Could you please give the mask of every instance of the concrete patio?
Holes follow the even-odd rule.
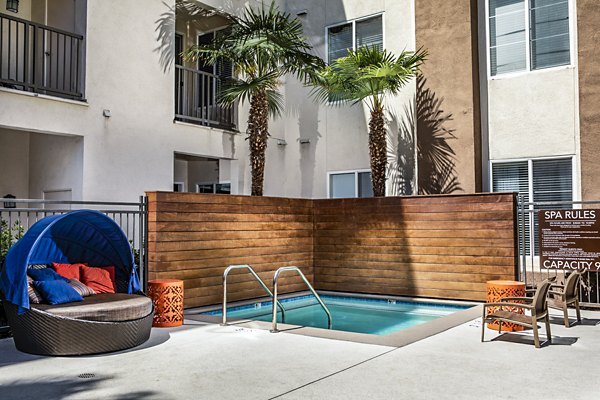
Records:
[[[480,343],[480,320],[474,320],[418,342],[400,348],[313,337],[287,333],[272,334],[267,331],[236,326],[221,327],[187,319],[184,327],[171,329],[154,329],[149,343],[130,351],[100,356],[55,358],[31,356],[17,351],[11,339],[0,340],[0,399],[7,399],[291,399],[496,399],[500,398],[595,399],[600,398],[600,388],[597,382],[597,367],[600,362],[600,312],[583,311],[583,324],[566,329],[558,312],[553,313],[552,331],[554,344],[534,349],[530,333],[506,334],[499,337],[489,329],[485,336],[493,342]]]

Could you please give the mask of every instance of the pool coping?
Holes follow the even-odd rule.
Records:
[[[318,291],[319,295],[356,296],[371,298],[389,299],[412,302],[443,304],[472,305],[472,307],[425,323],[383,336],[377,335],[299,326],[290,324],[278,323],[279,333],[288,333],[314,337],[393,347],[402,347],[453,328],[481,316],[482,308],[481,303],[462,301],[417,298],[409,297],[350,293],[346,292]],[[202,315],[200,313],[216,309],[215,305],[185,310],[185,318],[200,322],[215,324],[221,324],[222,316]],[[226,325],[252,329],[271,330],[271,322],[231,318]],[[270,297],[261,298],[230,303],[230,307],[247,305],[261,301],[270,301]],[[285,298],[301,296],[311,292],[297,292],[280,297]]]

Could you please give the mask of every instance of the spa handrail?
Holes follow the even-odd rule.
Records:
[[[223,294],[222,317],[222,325],[227,325],[227,278],[230,271],[236,269],[247,269],[265,290],[271,298],[274,298],[273,294],[270,290],[253,269],[250,265],[243,264],[245,265],[231,265],[226,268],[223,274]],[[281,310],[282,316],[282,321],[285,321],[285,310],[281,303],[275,299],[273,301],[274,305],[278,305]]]
[[[330,311],[299,268],[295,266],[285,266],[279,268],[275,273],[273,280],[273,289],[274,297],[272,315],[272,327],[271,332],[274,333],[280,332],[277,328],[277,311],[276,307],[278,292],[278,280],[279,276],[282,272],[289,271],[295,271],[302,279],[312,293],[316,298],[318,302],[326,313],[328,318],[328,329],[332,329],[332,317]]]

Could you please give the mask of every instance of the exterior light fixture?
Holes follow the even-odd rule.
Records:
[[[3,205],[5,209],[6,208],[16,208],[16,203],[13,201],[4,201]],[[4,199],[13,199],[17,198],[15,196],[11,194],[8,194],[4,196]]]
[[[103,114],[104,117],[109,118],[111,117],[111,111],[108,109],[104,109],[102,114]]]
[[[299,141],[300,144],[310,144],[310,139],[308,138],[300,138]]]
[[[7,0],[6,3],[6,9],[9,11],[13,12],[18,13],[19,1],[20,0]]]
[[[296,15],[302,17],[302,16],[306,16],[308,14],[308,10],[305,9],[297,11]]]
[[[277,145],[282,146],[286,146],[287,144],[287,142],[283,139],[277,139]]]

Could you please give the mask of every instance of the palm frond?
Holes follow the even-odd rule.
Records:
[[[332,64],[321,70],[319,76],[311,81],[315,87],[311,93],[320,101],[327,101],[331,103],[333,98],[334,104],[347,103],[358,103],[366,100],[371,109],[379,107],[382,102],[383,96],[388,94],[395,95],[417,74],[421,65],[425,59],[426,53],[421,50],[414,52],[403,52],[397,56],[386,50],[380,50],[376,47],[364,47],[349,52],[347,56],[339,58]]]

